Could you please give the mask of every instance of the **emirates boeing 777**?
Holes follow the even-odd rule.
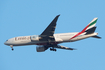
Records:
[[[38,52],[42,52],[48,49],[49,47],[51,51],[56,51],[56,48],[70,50],[76,50],[73,48],[71,48],[59,45],[57,44],[68,42],[73,42],[87,38],[91,37],[96,38],[102,38],[98,36],[97,37],[98,33],[95,33],[96,25],[95,27],[98,18],[94,18],[81,32],[64,33],[54,34],[56,26],[56,21],[57,23],[58,17],[61,15],[57,15],[53,20],[43,32],[39,35],[24,36],[15,37],[7,40],[4,44],[9,46],[13,49],[11,50],[15,50],[12,48],[16,46],[33,45],[37,45],[36,50]]]

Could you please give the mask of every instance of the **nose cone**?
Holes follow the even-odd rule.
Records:
[[[9,45],[9,41],[7,39],[6,42],[4,42],[5,45]]]
[[[6,45],[7,45],[7,41],[3,43],[5,44]]]
[[[14,44],[14,38],[12,38],[7,40],[6,39],[6,43],[5,41],[4,44],[9,46],[10,45]]]

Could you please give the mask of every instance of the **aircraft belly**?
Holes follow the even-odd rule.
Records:
[[[21,41],[15,42],[11,45],[16,46],[29,45],[43,45],[47,43],[47,41],[33,41],[29,40],[31,41]]]
[[[19,45],[23,45],[27,44],[31,42],[30,40],[28,41],[22,40],[24,41],[15,41],[13,44],[14,46]]]

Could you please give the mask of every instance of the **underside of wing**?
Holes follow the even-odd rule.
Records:
[[[55,41],[54,37],[53,36],[53,35],[55,31],[56,25],[56,21],[57,23],[58,17],[61,15],[57,15],[53,20],[48,26],[42,33],[40,36],[41,37],[40,41],[49,41],[49,40],[51,41]]]
[[[76,49],[63,46],[57,45],[59,46],[54,47],[56,48],[68,50],[76,50]]]

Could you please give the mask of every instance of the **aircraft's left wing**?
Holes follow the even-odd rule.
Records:
[[[56,24],[57,20],[60,15],[57,15],[49,25],[42,33],[40,36],[41,37],[40,41],[48,41],[51,40],[49,41],[55,40],[53,36],[54,32],[55,32]]]
[[[57,45],[59,46],[54,47],[57,48],[61,49],[72,50],[76,50],[76,49],[63,46]]]

